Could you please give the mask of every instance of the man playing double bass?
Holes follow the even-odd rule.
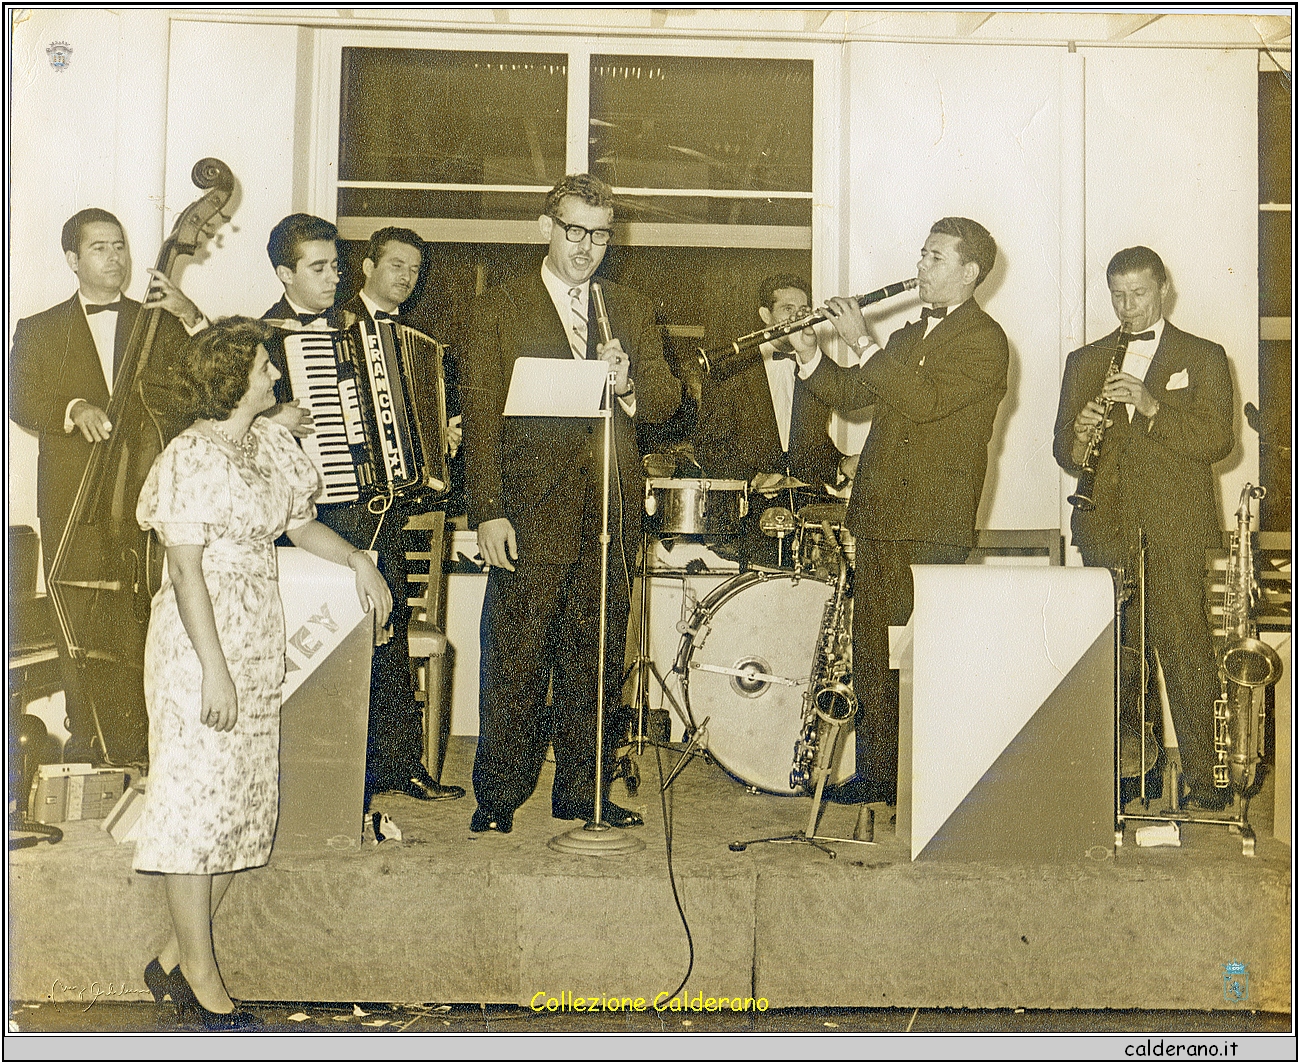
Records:
[[[141,309],[161,308],[169,312],[162,315],[144,386],[154,399],[153,408],[166,412],[169,407],[168,369],[188,337],[207,325],[197,307],[163,274],[153,269],[144,305],[122,294],[130,276],[130,256],[121,222],[107,210],[89,207],[74,214],[62,227],[61,244],[69,267],[77,277],[78,290],[71,298],[17,323],[10,360],[10,418],[38,437],[37,508],[46,581],[94,445],[108,441],[114,429],[106,413],[120,362]],[[60,628],[56,627],[69,733],[64,761],[99,761],[94,716],[83,691]],[[167,439],[185,426],[172,421],[160,427]]]

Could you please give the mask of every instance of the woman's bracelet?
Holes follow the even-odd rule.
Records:
[[[355,566],[352,565],[352,559],[359,555],[366,555],[366,553],[363,549],[357,548],[352,551],[345,560],[346,565],[356,571]]]

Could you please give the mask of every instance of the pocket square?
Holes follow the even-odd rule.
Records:
[[[1183,369],[1171,376],[1165,386],[1165,391],[1170,391],[1184,389],[1189,386],[1189,378],[1187,369]]]

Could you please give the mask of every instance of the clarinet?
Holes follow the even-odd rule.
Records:
[[[775,324],[767,328],[744,335],[726,346],[711,350],[698,348],[696,354],[697,367],[706,375],[716,380],[724,380],[762,358],[759,349],[761,345],[802,330],[826,320],[828,315],[814,312],[797,319]],[[918,287],[918,279],[911,278],[854,298],[861,308]]]
[[[1095,503],[1092,497],[1096,475],[1096,468],[1106,427],[1114,404],[1113,400],[1103,400],[1103,410],[1101,420],[1093,429],[1089,441],[1087,453],[1083,461],[1075,492],[1067,498],[1074,508],[1082,512],[1089,512],[1095,509]],[[1124,357],[1132,335],[1128,325],[1124,322],[1121,326],[1112,357],[1104,379],[1108,378],[1122,367]]]

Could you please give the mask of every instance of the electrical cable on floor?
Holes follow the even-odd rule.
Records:
[[[689,951],[687,970],[680,984],[668,996],[667,1000],[671,1001],[685,988],[693,969],[695,955],[693,937],[681,902],[676,883],[672,857],[672,825],[668,810],[667,792],[663,784],[664,777],[660,746],[655,744],[655,753],[660,785],[661,810],[664,826],[665,848],[669,881],[675,904],[685,932]]]

